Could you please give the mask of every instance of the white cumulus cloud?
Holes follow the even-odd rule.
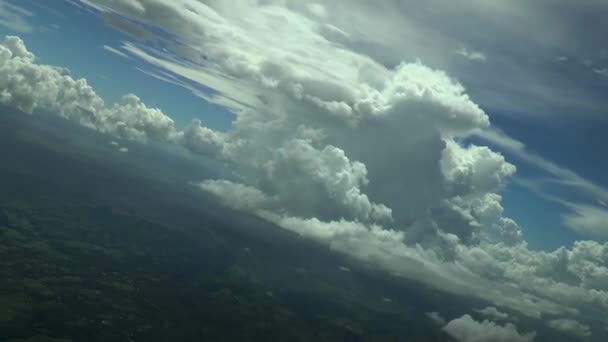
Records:
[[[121,102],[108,106],[104,102],[84,79],[76,80],[70,76],[67,70],[57,67],[37,63],[34,54],[30,52],[20,38],[8,35],[0,44],[0,103],[11,106],[28,113],[32,113],[38,109],[56,112],[60,115],[78,122],[85,126],[122,138],[144,141],[150,139],[161,141],[170,141],[175,139],[177,134],[173,120],[158,109],[148,107],[136,96],[131,94],[124,96]]]
[[[465,315],[451,321],[443,327],[443,330],[460,342],[528,342],[533,341],[536,335],[536,332],[524,333],[520,333],[513,324],[508,323],[503,326],[497,324],[491,321],[485,320],[481,322],[476,321],[469,315]]]

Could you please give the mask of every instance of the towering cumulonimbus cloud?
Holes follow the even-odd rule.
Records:
[[[387,68],[368,57],[349,50],[326,37],[326,24],[313,20],[323,12],[320,4],[301,13],[284,6],[238,2],[239,17],[231,6],[214,2],[183,1],[189,12],[170,2],[139,2],[146,11],[136,11],[128,4],[97,2],[101,10],[116,11],[151,25],[153,17],[163,29],[183,38],[189,47],[168,46],[170,51],[190,60],[186,66],[150,53],[145,46],[129,43],[123,47],[126,52],[166,70],[213,88],[217,93],[207,99],[220,104],[237,103],[235,122],[227,132],[215,132],[197,120],[183,132],[181,142],[195,152],[214,156],[238,166],[242,186],[255,189],[276,200],[273,210],[304,219],[312,218],[328,221],[344,219],[373,224],[380,224],[409,233],[405,239],[410,243],[433,245],[454,235],[464,244],[486,239],[513,244],[521,243],[521,233],[516,223],[503,217],[498,193],[515,168],[500,155],[484,147],[462,147],[457,140],[489,125],[488,115],[467,96],[464,88],[442,71],[434,70],[419,63],[403,63],[393,68]],[[213,183],[214,192],[219,193],[218,186],[229,186],[232,194],[235,180]],[[281,32],[273,32],[271,26],[283,23]],[[283,42],[280,46],[270,41],[269,37]],[[162,18],[157,13],[171,13]]]
[[[349,45],[349,34],[328,22],[333,15],[321,4],[301,6],[289,1],[89,0],[82,2],[104,16],[119,16],[132,22],[152,25],[180,39],[174,42],[159,38],[167,46],[157,50],[138,41],[124,43],[120,52],[174,76],[209,87],[213,92],[198,95],[235,112],[235,119],[228,131],[216,131],[196,119],[182,131],[174,126],[173,120],[158,109],[150,108],[134,95],[127,95],[122,102],[108,107],[84,80],[75,80],[62,68],[39,64],[20,39],[8,36],[0,45],[0,102],[31,113],[44,108],[118,138],[179,144],[193,152],[224,161],[235,171],[224,179],[203,179],[198,185],[231,206],[254,214],[346,254],[400,276],[411,278],[452,293],[479,297],[493,303],[497,309],[508,308],[539,319],[545,314],[584,317],[591,311],[608,308],[608,289],[604,280],[608,264],[607,245],[587,240],[549,253],[528,250],[518,223],[505,216],[500,193],[517,169],[501,155],[487,147],[462,143],[470,134],[491,125],[487,114],[468,96],[463,86],[444,72],[416,62],[385,66]]]

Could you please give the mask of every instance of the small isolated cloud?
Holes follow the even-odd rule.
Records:
[[[130,59],[130,57],[125,53],[119,50],[107,45],[105,45],[104,44],[103,49],[120,57]]]
[[[482,62],[486,61],[486,56],[482,52],[470,50],[463,47],[455,51],[457,52],[455,53],[469,60],[473,61]]]
[[[110,141],[109,143],[112,147],[116,148],[116,150],[123,153],[127,153],[129,151],[128,148],[120,146],[120,144],[118,142],[114,141]]]
[[[509,323],[503,326],[487,320],[480,322],[475,321],[470,315],[466,315],[453,320],[443,327],[443,330],[460,342],[529,342],[534,340],[536,333],[534,332],[520,334],[517,329],[513,324]]]
[[[509,319],[509,315],[506,313],[499,311],[496,307],[490,306],[487,307],[483,309],[481,309],[473,310],[491,319],[498,320],[505,320]]]
[[[438,325],[440,326],[444,326],[446,324],[446,320],[437,312],[428,312],[427,311],[426,316]]]
[[[0,0],[0,25],[14,31],[23,33],[27,33],[32,31],[32,26],[28,23],[27,18],[32,17],[34,14],[22,7],[9,3],[4,0]]]
[[[608,68],[596,68],[592,70],[597,74],[604,77],[608,77]]]
[[[351,272],[351,269],[347,267],[343,266],[339,266],[339,270],[343,272]]]
[[[589,326],[583,324],[575,320],[571,319],[557,319],[549,321],[548,326],[556,330],[567,333],[577,336],[582,337],[588,337],[592,335],[591,331]]]

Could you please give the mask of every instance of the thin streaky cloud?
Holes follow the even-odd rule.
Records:
[[[131,59],[131,57],[125,53],[117,49],[107,45],[104,45],[103,48],[105,50],[116,55],[127,59]]]

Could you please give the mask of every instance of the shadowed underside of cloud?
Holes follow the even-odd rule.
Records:
[[[516,222],[504,216],[500,193],[516,169],[501,155],[484,146],[462,145],[462,138],[489,126],[489,116],[467,95],[464,87],[443,72],[418,63],[405,63],[389,68],[337,41],[348,40],[348,34],[317,19],[330,15],[324,6],[284,5],[277,2],[165,1],[124,0],[108,1],[84,1],[102,14],[107,12],[160,28],[181,39],[159,52],[137,42],[126,43],[121,51],[172,74],[198,83],[216,91],[205,99],[232,109],[237,116],[231,128],[225,132],[213,131],[197,119],[182,131],[175,127],[171,118],[158,109],[149,108],[134,95],[127,95],[121,104],[106,105],[84,80],[74,80],[61,68],[38,64],[20,39],[8,36],[0,46],[0,102],[31,113],[41,107],[118,138],[179,144],[196,154],[210,156],[229,164],[236,172],[225,179],[205,180],[199,186],[234,208],[247,211],[393,274],[417,280],[452,293],[475,296],[536,318],[548,313],[588,318],[588,311],[608,309],[608,246],[592,241],[577,242],[572,249],[561,248],[553,252],[529,251]],[[481,325],[499,334],[515,333],[524,342],[532,335],[519,335],[512,325],[498,326],[490,322],[477,323],[464,316],[461,320],[469,326]],[[456,334],[465,334],[468,330],[453,321],[448,324]]]

